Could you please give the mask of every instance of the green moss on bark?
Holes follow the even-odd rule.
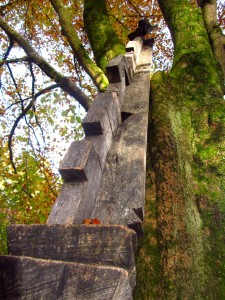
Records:
[[[145,214],[143,226],[144,228],[144,237],[138,241],[138,250],[136,254],[136,259],[137,281],[136,287],[134,291],[134,300],[157,299],[158,295],[158,288],[160,280],[160,259],[158,242],[157,233],[157,220],[156,216],[157,212],[156,210],[155,187],[154,173],[152,169],[150,158],[150,153],[148,153],[147,166],[148,171],[146,181],[146,197]]]
[[[196,69],[193,70],[193,62],[188,55],[184,55],[170,74],[155,74],[152,79],[151,88],[152,108],[151,112],[153,123],[152,158],[156,176],[156,189],[157,219],[161,260],[161,285],[159,289],[158,299],[220,299],[224,292],[224,284],[223,284],[225,268],[224,261],[225,245],[224,241],[225,231],[224,221],[225,177],[224,159],[225,155],[224,135],[225,123],[225,104],[222,98],[221,80],[218,75],[216,64],[211,64],[206,60],[200,60],[197,53],[196,58],[192,52]],[[180,66],[185,65],[185,72]]]
[[[84,0],[84,18],[85,30],[88,36],[95,58],[97,64],[104,72],[108,61],[120,54],[125,52],[125,46],[121,42],[113,29],[109,19],[106,7],[106,1],[104,0],[94,1],[96,0]]]

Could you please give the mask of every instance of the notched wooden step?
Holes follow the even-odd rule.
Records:
[[[126,46],[126,52],[129,54],[133,53],[134,59],[135,64],[142,50],[143,43],[143,39],[142,37],[138,37],[133,40],[134,41],[129,41],[127,45]]]
[[[38,258],[50,259],[93,264],[114,266],[126,269],[128,271],[131,286],[134,287],[136,281],[136,277],[134,253],[136,250],[137,244],[135,232],[125,226],[115,225],[72,225],[68,226],[60,225],[12,225],[7,228],[8,238],[8,250],[10,255],[27,256]]]
[[[131,81],[129,66],[126,61],[125,57],[121,54],[116,57],[109,62],[106,67],[106,74],[110,83],[115,83],[122,82],[125,77],[125,81],[126,85],[129,85]]]
[[[115,225],[37,225],[12,225],[7,228],[8,240],[8,246],[9,254],[14,255],[32,256],[35,257],[52,259],[70,261],[106,264],[112,265],[124,268],[128,270],[134,266],[134,253],[136,249],[136,233],[125,226]]]
[[[109,129],[114,132],[120,121],[120,105],[116,90],[112,92],[98,93],[93,102],[88,112],[82,122],[82,124],[86,136],[94,135],[98,135],[102,134]]]
[[[62,177],[66,182],[75,181],[87,181],[89,177],[94,175],[89,173],[91,173],[91,164],[99,165],[99,161],[96,153],[91,143],[87,141],[76,141],[72,142],[63,159],[59,167],[59,171]]]
[[[113,299],[122,300],[132,300],[132,290],[129,284],[128,272],[121,268],[97,266],[85,264],[64,262],[30,258],[26,257],[6,256],[0,256],[0,299],[8,300],[41,299],[68,300],[72,299],[81,300],[103,300],[109,300]]]

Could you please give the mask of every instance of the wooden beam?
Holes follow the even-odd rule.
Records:
[[[60,164],[59,171],[62,177],[66,182],[75,181],[82,181],[90,179],[93,175],[92,172],[92,168],[91,164],[98,165],[99,161],[96,153],[92,145],[89,141],[73,141],[70,146],[65,155],[61,163]]]
[[[98,93],[94,100],[93,104],[84,118],[82,124],[86,136],[93,135],[98,135],[102,134],[109,129],[113,132],[115,131],[120,121],[120,104],[116,90],[115,92],[108,91],[104,93]]]
[[[106,160],[105,167],[103,171],[102,181],[96,198],[96,202],[91,215],[100,218],[105,224],[121,224],[129,226],[137,232],[139,237],[142,233],[142,222],[144,209],[145,197],[146,155],[147,139],[148,117],[148,107],[150,87],[150,83],[149,72],[137,72],[132,79],[132,83],[126,88],[126,94],[122,109],[128,116],[125,120],[119,127]]]
[[[126,86],[127,85],[129,85],[131,80],[130,76],[129,67],[126,62],[124,55],[121,54],[114,58],[115,59],[110,60],[106,67],[106,74],[110,83],[115,83],[122,82],[125,77]]]
[[[120,105],[118,96],[117,92],[105,92],[98,95],[90,109],[87,115],[84,119],[82,123],[86,134],[85,140],[92,143],[98,155],[102,170],[103,169],[106,156],[108,152],[112,142],[116,130],[118,126],[121,122],[121,116]],[[91,125],[99,123],[98,128],[101,130],[97,131],[102,133],[95,136],[94,132],[97,132],[92,128],[96,128],[95,125]]]
[[[47,224],[82,224],[84,218],[88,218],[92,209],[94,205],[94,200],[99,187],[102,173],[101,165],[97,154],[93,147],[89,141],[82,141],[82,143],[78,143],[80,149],[84,149],[86,152],[80,154],[84,158],[80,160],[85,163],[79,165],[78,171],[81,171],[82,179],[88,179],[86,180],[78,180],[74,181],[75,177],[71,169],[74,170],[75,169],[68,167],[66,163],[64,169],[64,163],[61,167],[60,172],[66,180],[63,185],[59,194],[54,204],[48,219]],[[68,161],[74,161],[73,158],[68,157]],[[71,172],[73,176],[71,180]],[[77,143],[73,143],[71,144],[76,145]],[[67,162],[67,156],[65,160]],[[77,158],[78,162],[80,158]]]
[[[77,226],[73,225],[69,226],[61,225],[12,225],[7,228],[8,242],[8,250],[10,255],[23,256],[28,256],[38,258],[58,260],[83,263],[88,263],[113,266],[122,268],[128,271],[131,286],[134,287],[135,283],[135,264],[134,253],[136,249],[136,233],[124,226],[94,225],[83,225]]]
[[[0,272],[0,298],[5,300],[40,299],[53,299],[55,300],[70,299],[82,300],[87,299],[115,299],[132,300],[132,290],[129,284],[128,272],[124,269],[107,266],[99,266],[77,263],[38,259],[26,257],[8,256],[0,256],[0,270],[5,270]]]
[[[129,41],[127,45],[126,46],[126,52],[130,54],[131,52],[133,55],[135,64],[136,64],[142,50],[143,43],[143,39],[142,37],[138,37],[133,40],[134,41]]]

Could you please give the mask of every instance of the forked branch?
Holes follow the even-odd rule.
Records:
[[[84,108],[86,111],[90,108],[91,100],[75,85],[73,81],[68,78],[64,77],[61,73],[57,72],[43,57],[38,54],[36,50],[32,47],[26,38],[24,37],[0,17],[0,26],[6,33],[10,38],[17,42],[26,53],[33,63],[35,63],[48,77],[52,79],[57,83],[61,83],[60,87],[70,95],[76,99]]]

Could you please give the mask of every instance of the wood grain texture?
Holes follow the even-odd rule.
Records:
[[[25,257],[7,256],[0,256],[0,299],[9,300],[29,300],[40,299],[69,300],[73,299],[80,300],[109,300],[113,299],[124,300],[132,300],[132,291],[129,284],[128,273],[126,270],[120,268],[97,266],[85,264],[45,260]]]
[[[88,112],[82,121],[82,125],[86,136],[91,135],[96,135],[103,134],[110,126],[113,131],[118,125],[120,110],[119,100],[117,96],[117,92],[106,92],[104,93],[98,93],[95,98]]]
[[[86,168],[87,181],[64,182],[62,186],[61,190],[54,204],[48,219],[47,222],[49,224],[82,224],[84,218],[88,218],[92,209],[94,205],[94,200],[96,196],[100,183],[102,172],[100,162],[98,156],[93,147],[91,147],[91,153],[90,153]]]
[[[103,172],[102,181],[96,199],[95,206],[91,215],[102,219],[103,223],[110,224],[122,224],[127,225],[135,230],[139,236],[142,232],[141,225],[142,220],[138,216],[136,212],[142,210],[142,215],[144,210],[145,186],[146,158],[147,137],[148,117],[148,107],[150,87],[150,83],[149,72],[140,73],[134,74],[133,82],[126,89],[126,96],[121,110],[131,114],[119,127],[106,160],[105,168]]]
[[[92,177],[93,175],[91,172],[92,168],[91,164],[97,164],[98,166],[99,162],[97,156],[93,148],[91,143],[87,141],[73,141],[67,151],[61,163],[60,164],[59,171],[62,177],[65,181],[81,181],[91,179],[91,175]]]
[[[126,269],[130,274],[133,269],[135,263],[134,258],[134,253],[136,249],[136,233],[124,226],[116,225],[82,225],[78,226],[74,225],[67,226],[63,225],[35,225],[12,225],[7,228],[8,240],[8,250],[10,255],[25,256],[48,259],[87,263],[93,263],[103,265],[109,265],[119,267]]]
[[[106,156],[108,152],[110,147],[116,130],[118,126],[121,122],[121,118],[120,103],[117,92],[107,92],[103,93],[99,93],[89,111],[87,115],[84,119],[82,124],[85,129],[85,133],[86,135],[85,140],[92,143],[98,155],[102,170],[103,169]],[[95,130],[93,129],[96,126],[91,124],[99,124],[98,128],[101,128],[101,133],[103,134],[98,135],[94,135]]]

